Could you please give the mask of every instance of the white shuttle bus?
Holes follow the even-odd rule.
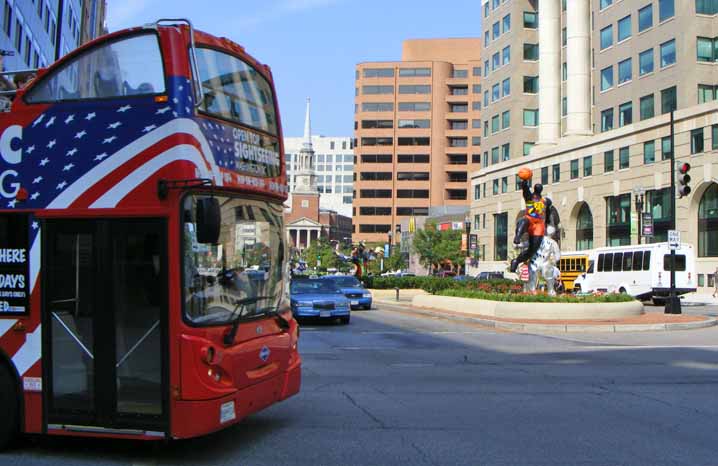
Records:
[[[608,292],[626,293],[640,299],[652,299],[659,303],[668,296],[670,288],[670,273],[671,251],[667,242],[650,244],[599,248],[589,251],[589,263],[587,271],[575,279],[574,290],[581,293]],[[695,254],[693,245],[681,243],[676,251],[676,290],[678,295],[696,291]]]

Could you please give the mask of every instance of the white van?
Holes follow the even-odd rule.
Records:
[[[587,271],[575,279],[574,290],[582,293],[605,292],[616,292],[629,294],[640,299],[652,299],[659,303],[668,296],[670,288],[670,271],[671,251],[667,242],[641,245],[598,248],[589,252],[589,263]],[[696,291],[697,282],[695,270],[695,253],[692,245],[683,243],[676,249],[676,274],[675,287],[678,295]]]

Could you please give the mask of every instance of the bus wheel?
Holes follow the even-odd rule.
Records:
[[[4,365],[0,363],[0,451],[6,448],[17,432],[18,422],[18,404],[16,382],[9,369]]]

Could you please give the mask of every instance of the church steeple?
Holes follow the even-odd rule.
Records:
[[[298,155],[299,166],[297,171],[295,188],[294,192],[304,194],[318,194],[316,179],[316,174],[314,166],[314,152],[311,140],[310,100],[311,99],[307,98],[307,103],[305,119],[304,138],[301,149]]]

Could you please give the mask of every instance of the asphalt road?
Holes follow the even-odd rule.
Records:
[[[384,305],[381,310],[354,312],[351,325],[305,325],[299,346],[304,360],[302,393],[218,434],[189,441],[152,444],[121,441],[44,438],[26,440],[11,451],[0,454],[0,465],[165,464],[202,465],[567,465],[718,465],[718,328],[680,332],[625,334],[584,334],[538,335],[495,332],[481,327],[414,315]]]

